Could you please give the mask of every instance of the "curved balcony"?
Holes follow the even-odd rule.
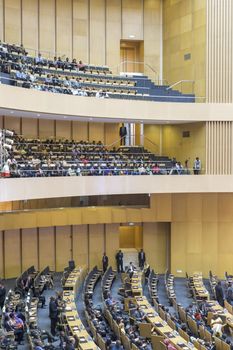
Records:
[[[233,120],[233,104],[218,104],[157,102],[131,100],[103,99],[98,99],[94,97],[82,97],[51,93],[32,90],[5,85],[0,85],[0,113],[4,115],[12,115],[12,111],[17,116],[27,117],[55,119],[105,121],[105,122],[118,121],[122,121],[151,123],[162,122],[177,123],[205,121],[217,121],[222,120],[229,121]]]
[[[0,202],[9,201],[48,198],[101,195],[128,194],[179,193],[228,193],[233,192],[233,183],[231,175],[170,175],[164,176],[160,175],[154,176],[150,175],[132,176],[124,175],[126,176],[97,176],[65,177],[31,178],[5,179],[0,179]]]

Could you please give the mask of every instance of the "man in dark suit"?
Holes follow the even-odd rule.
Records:
[[[217,285],[215,286],[215,290],[216,298],[219,304],[223,307],[224,307],[224,296],[223,289],[221,285],[221,281],[218,281]]]
[[[121,138],[120,143],[121,145],[125,145],[126,138],[127,132],[127,130],[123,123],[122,124],[120,128],[119,133],[119,134]]]
[[[140,269],[143,270],[146,259],[145,252],[143,250],[142,248],[138,254],[138,258],[139,264]]]
[[[54,337],[56,334],[56,327],[58,319],[58,309],[56,299],[52,296],[51,295],[49,306],[49,315],[51,322],[51,333]]]
[[[104,251],[104,253],[102,259],[103,272],[105,272],[107,270],[108,266],[108,257]]]
[[[118,273],[123,272],[124,272],[123,267],[123,254],[121,250],[119,250],[116,255],[117,269]]]

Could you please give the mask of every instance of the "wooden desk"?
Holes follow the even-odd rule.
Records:
[[[142,283],[142,279],[143,275],[142,272],[135,271],[131,279],[131,287],[133,296],[142,296],[143,294]]]
[[[192,346],[183,338],[179,335],[179,333],[175,331],[163,320],[162,319],[150,304],[145,296],[136,296],[135,299],[138,306],[144,313],[146,315],[147,321],[151,323],[158,334],[164,336],[164,337],[169,339],[172,344],[178,349],[180,350],[197,349],[194,345]]]
[[[229,327],[233,328],[233,315],[231,314],[216,301],[214,300],[209,300],[211,301],[207,301],[207,307],[209,307],[209,312],[216,314],[225,319],[224,322],[225,323],[229,325]]]
[[[81,284],[87,272],[87,267],[82,267],[74,270],[70,273],[64,286],[63,296],[63,300],[66,305],[64,313],[65,318],[67,322],[69,329],[73,336],[77,336],[79,340],[79,344],[78,349],[85,350],[94,350],[99,349],[89,334],[86,330],[81,320],[77,311],[75,300],[77,293],[78,288]]]
[[[200,272],[194,272],[193,277],[192,275],[193,279],[194,289],[195,293],[198,298],[203,299],[209,300],[209,293],[204,285],[203,280],[202,273]]]

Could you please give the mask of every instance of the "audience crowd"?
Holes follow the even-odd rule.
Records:
[[[60,57],[55,57],[51,59],[44,57],[40,53],[35,57],[29,56],[23,45],[19,46],[12,44],[2,43],[0,40],[0,71],[11,76],[10,80],[7,76],[2,76],[3,83],[20,86],[25,88],[56,93],[61,93],[70,95],[87,96],[95,96],[98,98],[108,98],[110,94],[120,94],[137,95],[137,90],[131,88],[135,86],[135,81],[118,77],[114,77],[107,67],[97,67],[84,64],[81,60],[65,58],[65,61]]]
[[[8,156],[2,169],[2,177],[38,177],[61,176],[98,176],[103,175],[107,176],[116,175],[162,175],[169,174],[174,175],[191,174],[191,170],[184,166],[174,158],[170,159],[167,157],[157,156],[149,152],[142,147],[124,147],[108,149],[100,142],[96,142],[60,140],[57,141],[48,139],[44,141],[38,140],[28,140],[15,135],[13,147],[12,151],[8,151]],[[199,174],[201,170],[201,163],[199,159],[198,166],[194,165],[194,173]]]

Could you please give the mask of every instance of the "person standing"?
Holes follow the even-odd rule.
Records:
[[[139,264],[140,269],[143,270],[146,259],[145,252],[143,250],[142,248],[138,254],[138,258]]]
[[[108,266],[108,257],[104,251],[104,253],[102,259],[103,272],[105,272],[107,270]]]
[[[232,305],[233,297],[233,292],[232,283],[229,283],[226,293],[226,299],[228,303]]]
[[[121,143],[119,144],[124,146],[126,142],[127,129],[124,125],[124,124],[123,122],[119,130],[119,134],[121,138],[120,142]]]
[[[121,250],[119,250],[116,255],[117,269],[118,273],[123,272],[124,272],[123,267],[123,254]]]
[[[224,307],[224,296],[223,289],[221,285],[221,281],[218,281],[217,285],[215,287],[215,292],[216,298],[219,304],[223,307]]]
[[[49,315],[51,322],[51,333],[54,337],[56,334],[56,327],[58,319],[58,309],[56,299],[52,296],[51,295],[49,306]]]
[[[194,168],[194,174],[196,175],[200,174],[201,170],[201,161],[198,156],[197,158],[196,156],[195,162],[194,160],[194,165],[193,170]]]
[[[6,294],[6,290],[5,286],[1,283],[3,282],[0,282],[0,305],[1,311],[4,305]]]

